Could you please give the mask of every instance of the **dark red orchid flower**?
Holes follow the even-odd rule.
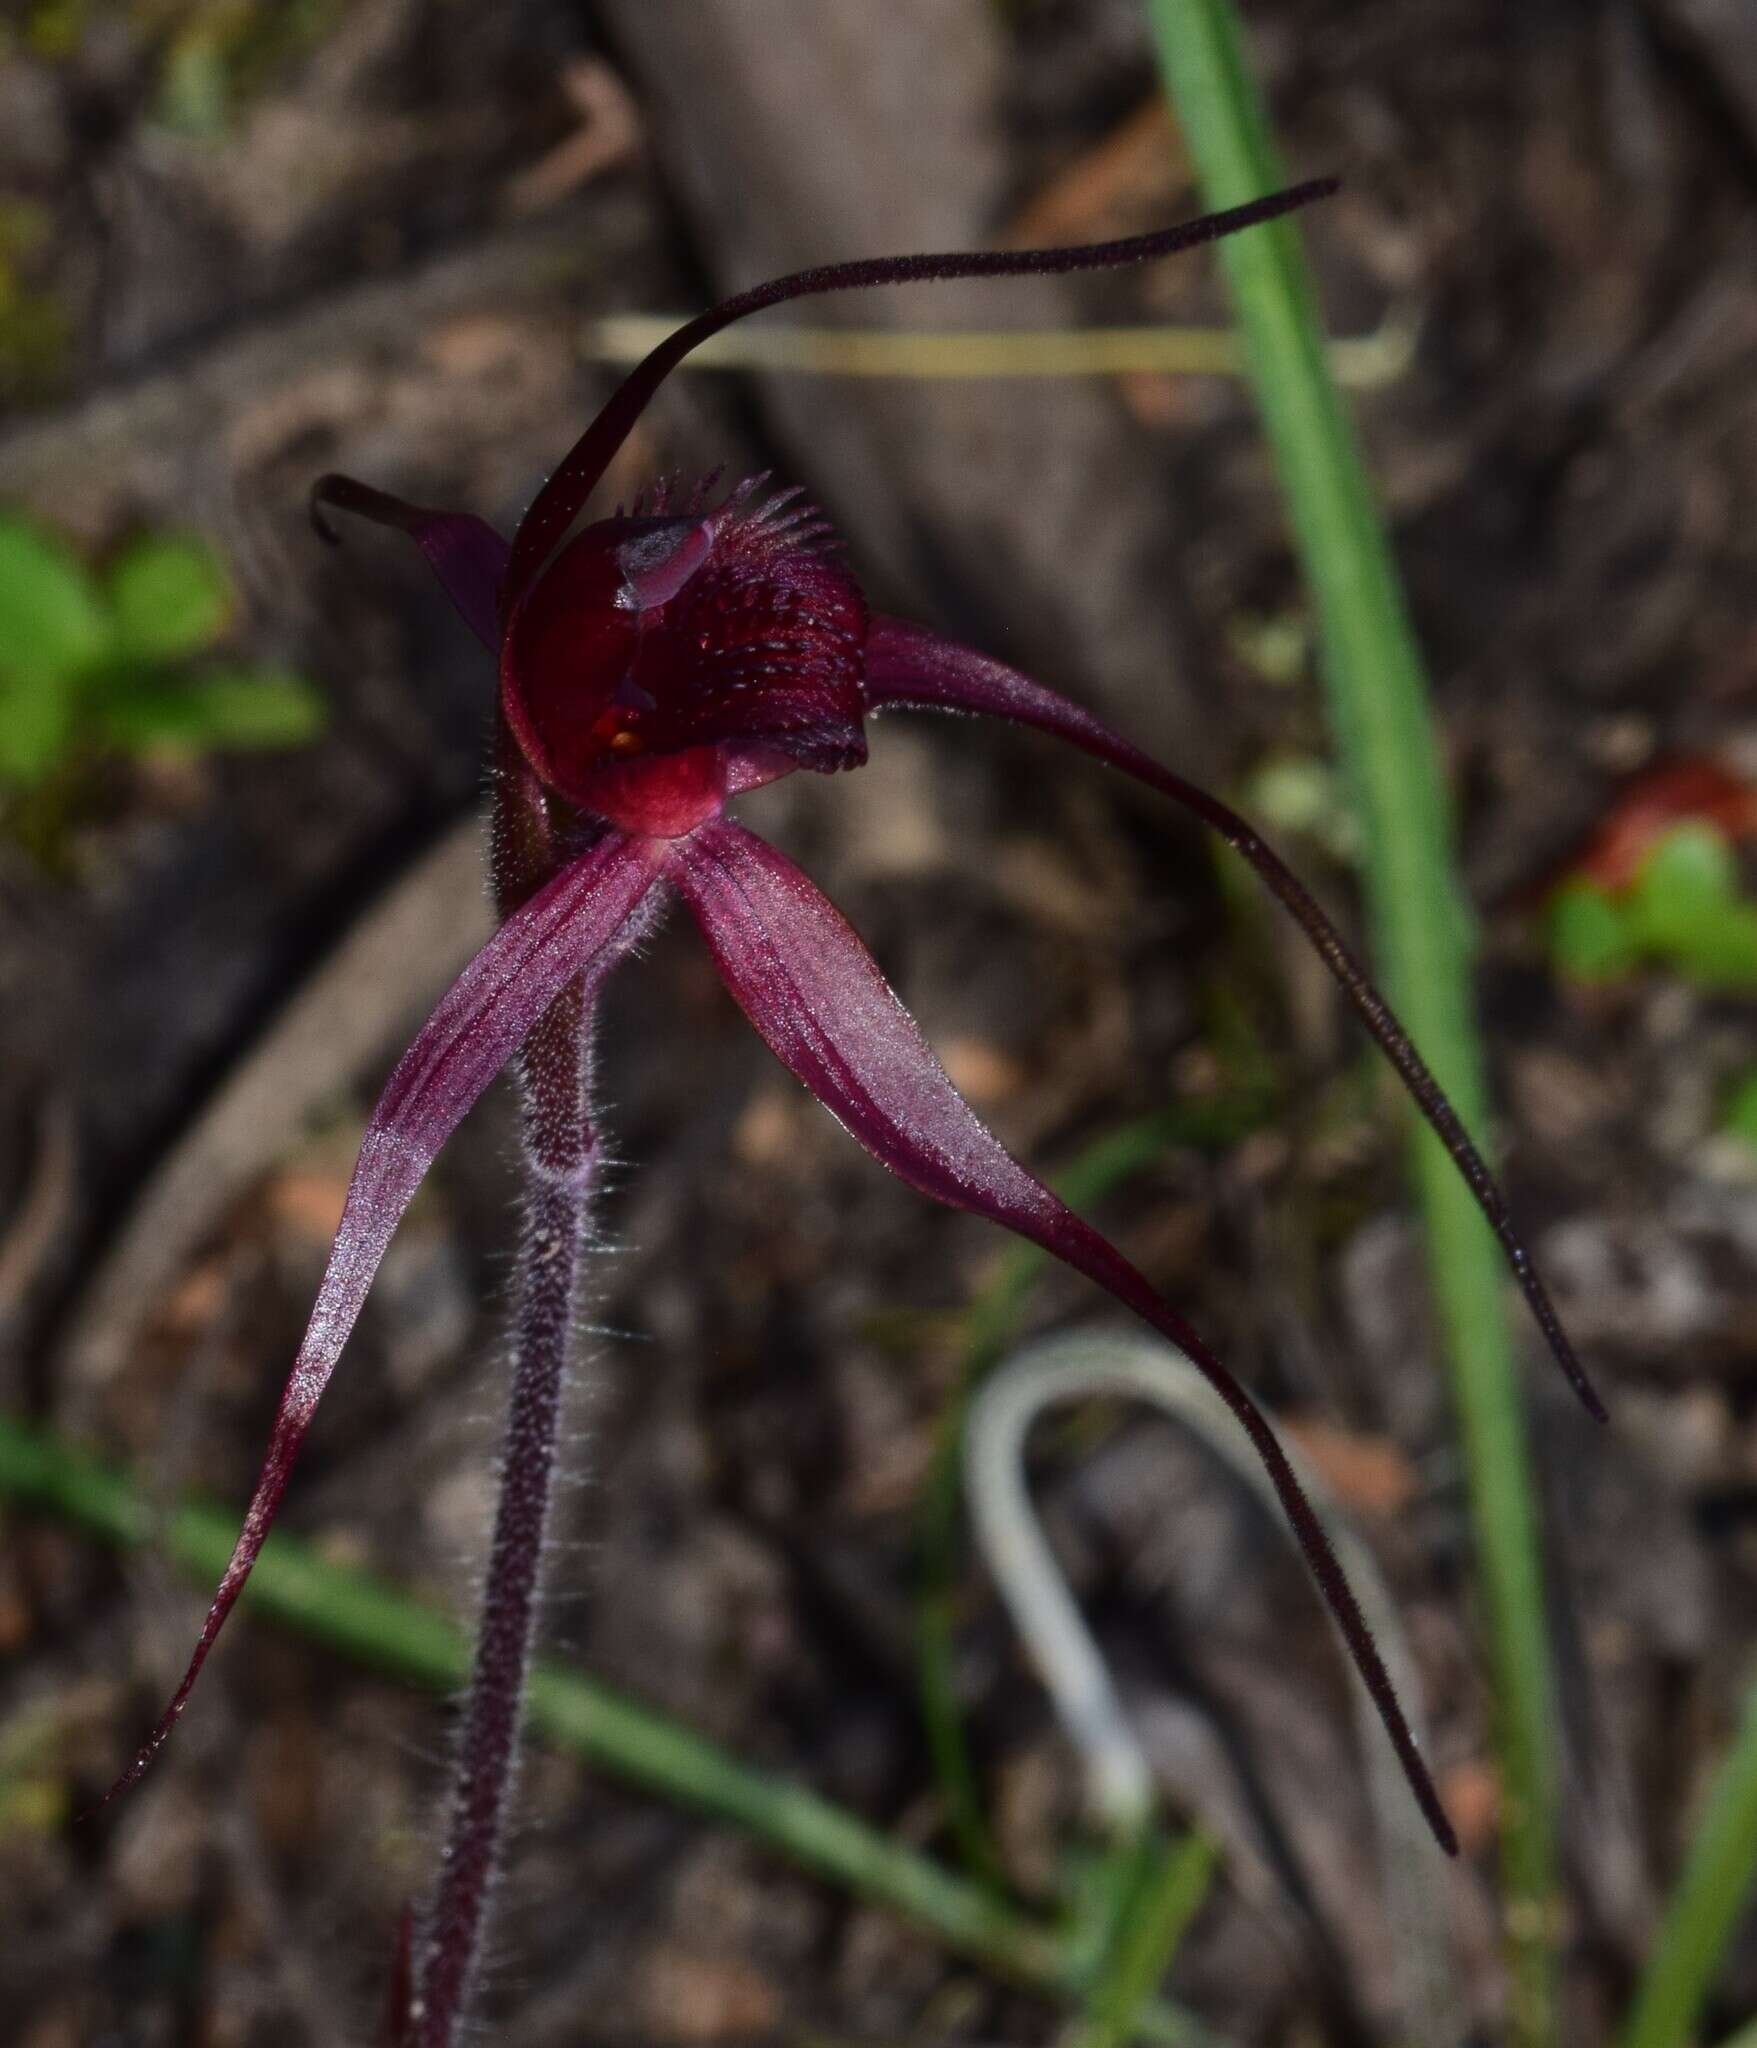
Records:
[[[500,662],[500,767],[495,868],[504,921],[405,1053],[372,1115],[318,1302],[280,1406],[262,1475],[185,1678],[132,1778],[165,1739],[263,1544],[306,1430],[397,1221],[439,1148],[499,1070],[562,1004],[583,1016],[593,989],[672,895],[695,917],[731,993],[779,1058],[878,1160],[928,1196],[1003,1224],[1086,1274],[1195,1359],[1232,1408],[1260,1454],[1435,1833],[1448,1850],[1456,1843],[1353,1597],[1265,1419],[1247,1392],[1144,1276],[1005,1151],[961,1098],[855,932],[801,871],[727,814],[738,794],[799,768],[832,773],[864,762],[866,717],[898,709],[993,714],[1055,735],[1191,810],[1245,856],[1305,931],[1458,1165],[1492,1224],[1555,1356],[1587,1407],[1602,1415],[1484,1163],[1410,1041],[1311,897],[1244,821],[1076,706],[1000,663],[898,620],[873,616],[822,519],[794,493],[659,486],[625,512],[569,533],[611,458],[665,377],[700,341],[748,313],[805,295],[914,280],[1080,270],[1150,260],[1270,219],[1332,189],[1324,182],[1140,239],[1066,250],[881,259],[803,272],[734,297],[678,331],[631,374],[539,493],[510,545],[477,517],[420,508],[336,475],[315,486],[314,517],[337,508],[404,531],[417,542],[463,617]],[[590,1165],[579,1146],[533,1157],[535,1198],[565,1191]]]

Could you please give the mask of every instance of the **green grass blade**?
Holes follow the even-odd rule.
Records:
[[[952,1949],[1025,1986],[1076,2003],[1087,1995],[1083,1961],[1062,1931],[1028,1917],[803,1787],[745,1765],[686,1728],[571,1669],[547,1662],[533,1676],[529,1707],[533,1732],[621,1780],[741,1831],[795,1864],[908,1920]],[[262,1553],[243,1600],[258,1615],[287,1626],[366,1667],[429,1689],[450,1692],[468,1677],[467,1637],[448,1617],[365,1572],[332,1564],[296,1539],[276,1533]],[[236,1539],[236,1515],[215,1506],[189,1502],[162,1514],[124,1478],[47,1436],[0,1414],[0,1498],[59,1515],[118,1548],[155,1548],[204,1587],[218,1579]],[[1216,2048],[1213,2038],[1192,2016],[1158,2003],[1139,2013],[1136,2037],[1172,2048]]]
[[[1684,2048],[1695,2039],[1697,2022],[1719,1964],[1757,1878],[1757,1684],[1753,1685],[1734,1744],[1715,1777],[1685,1864],[1639,1986],[1631,2016],[1622,2037],[1622,2048]],[[1751,2025],[1727,2048],[1757,2048],[1757,2024]]]
[[[1412,1035],[1472,1132],[1485,1128],[1484,1062],[1472,1015],[1469,926],[1453,878],[1449,809],[1427,706],[1424,678],[1397,575],[1347,416],[1326,370],[1312,287],[1294,225],[1283,221],[1225,241],[1219,247],[1300,556],[1314,597],[1331,718],[1366,838],[1366,894],[1381,977]],[[1504,1802],[1503,1862],[1515,2040],[1535,2044],[1553,2035],[1554,1781],[1551,1680],[1525,1421],[1502,1299],[1502,1266],[1489,1230],[1436,1140],[1423,1128],[1415,1134],[1416,1174],[1469,1476],[1476,1549],[1493,1665]],[[1230,0],[1145,0],[1169,94],[1211,207],[1221,208],[1285,183]]]
[[[1134,2037],[1140,2015],[1169,1970],[1181,1941],[1208,1895],[1217,1867],[1217,1852],[1210,1838],[1196,1832],[1168,1844],[1149,1826],[1133,1849],[1122,1852],[1128,1867],[1119,1925],[1097,1980],[1080,2040],[1081,2048],[1124,2048]]]

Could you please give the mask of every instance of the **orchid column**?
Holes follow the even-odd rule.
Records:
[[[419,545],[466,622],[500,663],[493,874],[502,922],[400,1060],[370,1119],[333,1250],[238,1540],[177,1693],[123,1782],[139,1776],[168,1735],[261,1550],[304,1437],[394,1228],[439,1148],[504,1064],[518,1057],[527,1176],[506,1458],[441,1873],[419,1930],[406,1930],[389,2032],[399,2048],[453,2048],[468,2010],[511,1791],[540,1581],[561,1400],[589,1235],[595,1159],[588,1036],[597,987],[675,893],[700,928],[728,990],[777,1057],[875,1159],[933,1200],[992,1220],[1058,1256],[1180,1348],[1223,1399],[1261,1461],[1438,1845],[1456,1854],[1453,1830],[1335,1552],[1256,1400],[1153,1283],[1004,1149],[962,1099],[856,932],[797,866],[727,815],[738,796],[787,773],[855,771],[866,760],[866,719],[897,711],[976,714],[1025,724],[1146,784],[1231,842],[1295,919],[1408,1090],[1493,1229],[1562,1370],[1589,1408],[1599,1409],[1486,1166],[1410,1039],[1318,905],[1244,820],[1066,699],[988,657],[900,621],[874,617],[826,522],[792,490],[659,483],[611,516],[577,525],[608,464],[668,374],[701,342],[743,316],[804,296],[914,281],[1100,269],[1160,258],[1274,218],[1333,189],[1323,180],[1151,235],[1073,249],[927,254],[835,264],[754,287],[683,326],[628,376],[539,492],[510,544],[474,516],[432,511],[337,475],[314,488],[318,527],[331,507],[402,531]]]

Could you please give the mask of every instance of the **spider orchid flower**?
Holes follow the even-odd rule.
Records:
[[[825,522],[793,492],[659,485],[624,513],[572,530],[607,465],[666,376],[699,342],[743,316],[800,296],[918,280],[1074,271],[1153,260],[1273,218],[1333,189],[1326,180],[1153,235],[1068,250],[882,258],[801,272],[733,297],[674,333],[628,376],[531,504],[510,545],[478,517],[420,508],[338,475],[314,487],[314,519],[339,510],[406,532],[500,667],[493,867],[502,923],[403,1055],[372,1114],[311,1322],[280,1403],[259,1481],[184,1679],[123,1784],[138,1776],[171,1730],[268,1534],[302,1440],[398,1220],[438,1150],[494,1076],[516,1056],[524,1082],[529,1198],[507,1467],[441,1894],[418,1940],[408,2038],[446,2042],[471,1971],[518,1719],[554,1433],[555,1387],[518,1388],[566,1349],[578,1264],[552,1254],[581,1237],[595,1158],[582,1047],[595,988],[673,897],[695,918],[731,994],[781,1061],[883,1165],[925,1194],[1027,1237],[1094,1281],[1195,1360],[1250,1435],[1439,1842],[1457,1845],[1351,1591],[1269,1425],[1249,1394],[1143,1275],[1006,1151],[965,1104],[854,930],[800,869],[728,814],[739,794],[798,769],[835,773],[862,765],[868,716],[902,709],[996,715],[1063,740],[1190,810],[1243,854],[1304,930],[1455,1160],[1492,1224],[1557,1360],[1587,1407],[1602,1415],[1484,1163],[1411,1042],[1311,896],[1243,820],[1049,688],[926,629],[871,613]]]

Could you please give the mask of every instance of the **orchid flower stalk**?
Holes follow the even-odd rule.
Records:
[[[995,715],[1060,738],[1190,810],[1240,851],[1305,931],[1488,1214],[1555,1357],[1588,1408],[1602,1416],[1486,1165],[1396,1019],[1310,895],[1244,821],[1070,702],[991,658],[870,610],[825,521],[793,491],[658,484],[616,515],[573,529],[609,463],[668,374],[703,340],[750,313],[805,296],[912,281],[1078,271],[1154,260],[1274,218],[1333,189],[1323,180],[1148,236],[1069,249],[879,258],[800,272],[734,296],[673,333],[628,376],[542,488],[509,544],[480,518],[419,507],[338,475],[315,485],[312,513],[327,538],[335,510],[401,530],[417,543],[465,621],[500,662],[490,861],[501,923],[398,1063],[370,1119],[331,1256],[235,1548],[178,1691],[122,1783],[138,1777],[168,1736],[262,1548],[307,1429],[398,1220],[443,1142],[498,1072],[515,1062],[522,1094],[527,1193],[518,1277],[510,1419],[472,1683],[465,1703],[440,1880],[408,1943],[392,2037],[427,2048],[451,2048],[470,2005],[513,1775],[556,1451],[558,1403],[578,1308],[598,1152],[590,1095],[589,1033],[597,988],[674,897],[694,916],[731,995],[778,1057],[881,1163],[927,1196],[1003,1224],[1090,1278],[1191,1358],[1239,1421],[1260,1458],[1435,1837],[1450,1852],[1457,1843],[1347,1580],[1269,1424],[1246,1389],[1143,1275],[1003,1148],[962,1099],[852,927],[797,867],[728,814],[738,795],[800,768],[830,774],[862,765],[867,717],[900,708]]]

